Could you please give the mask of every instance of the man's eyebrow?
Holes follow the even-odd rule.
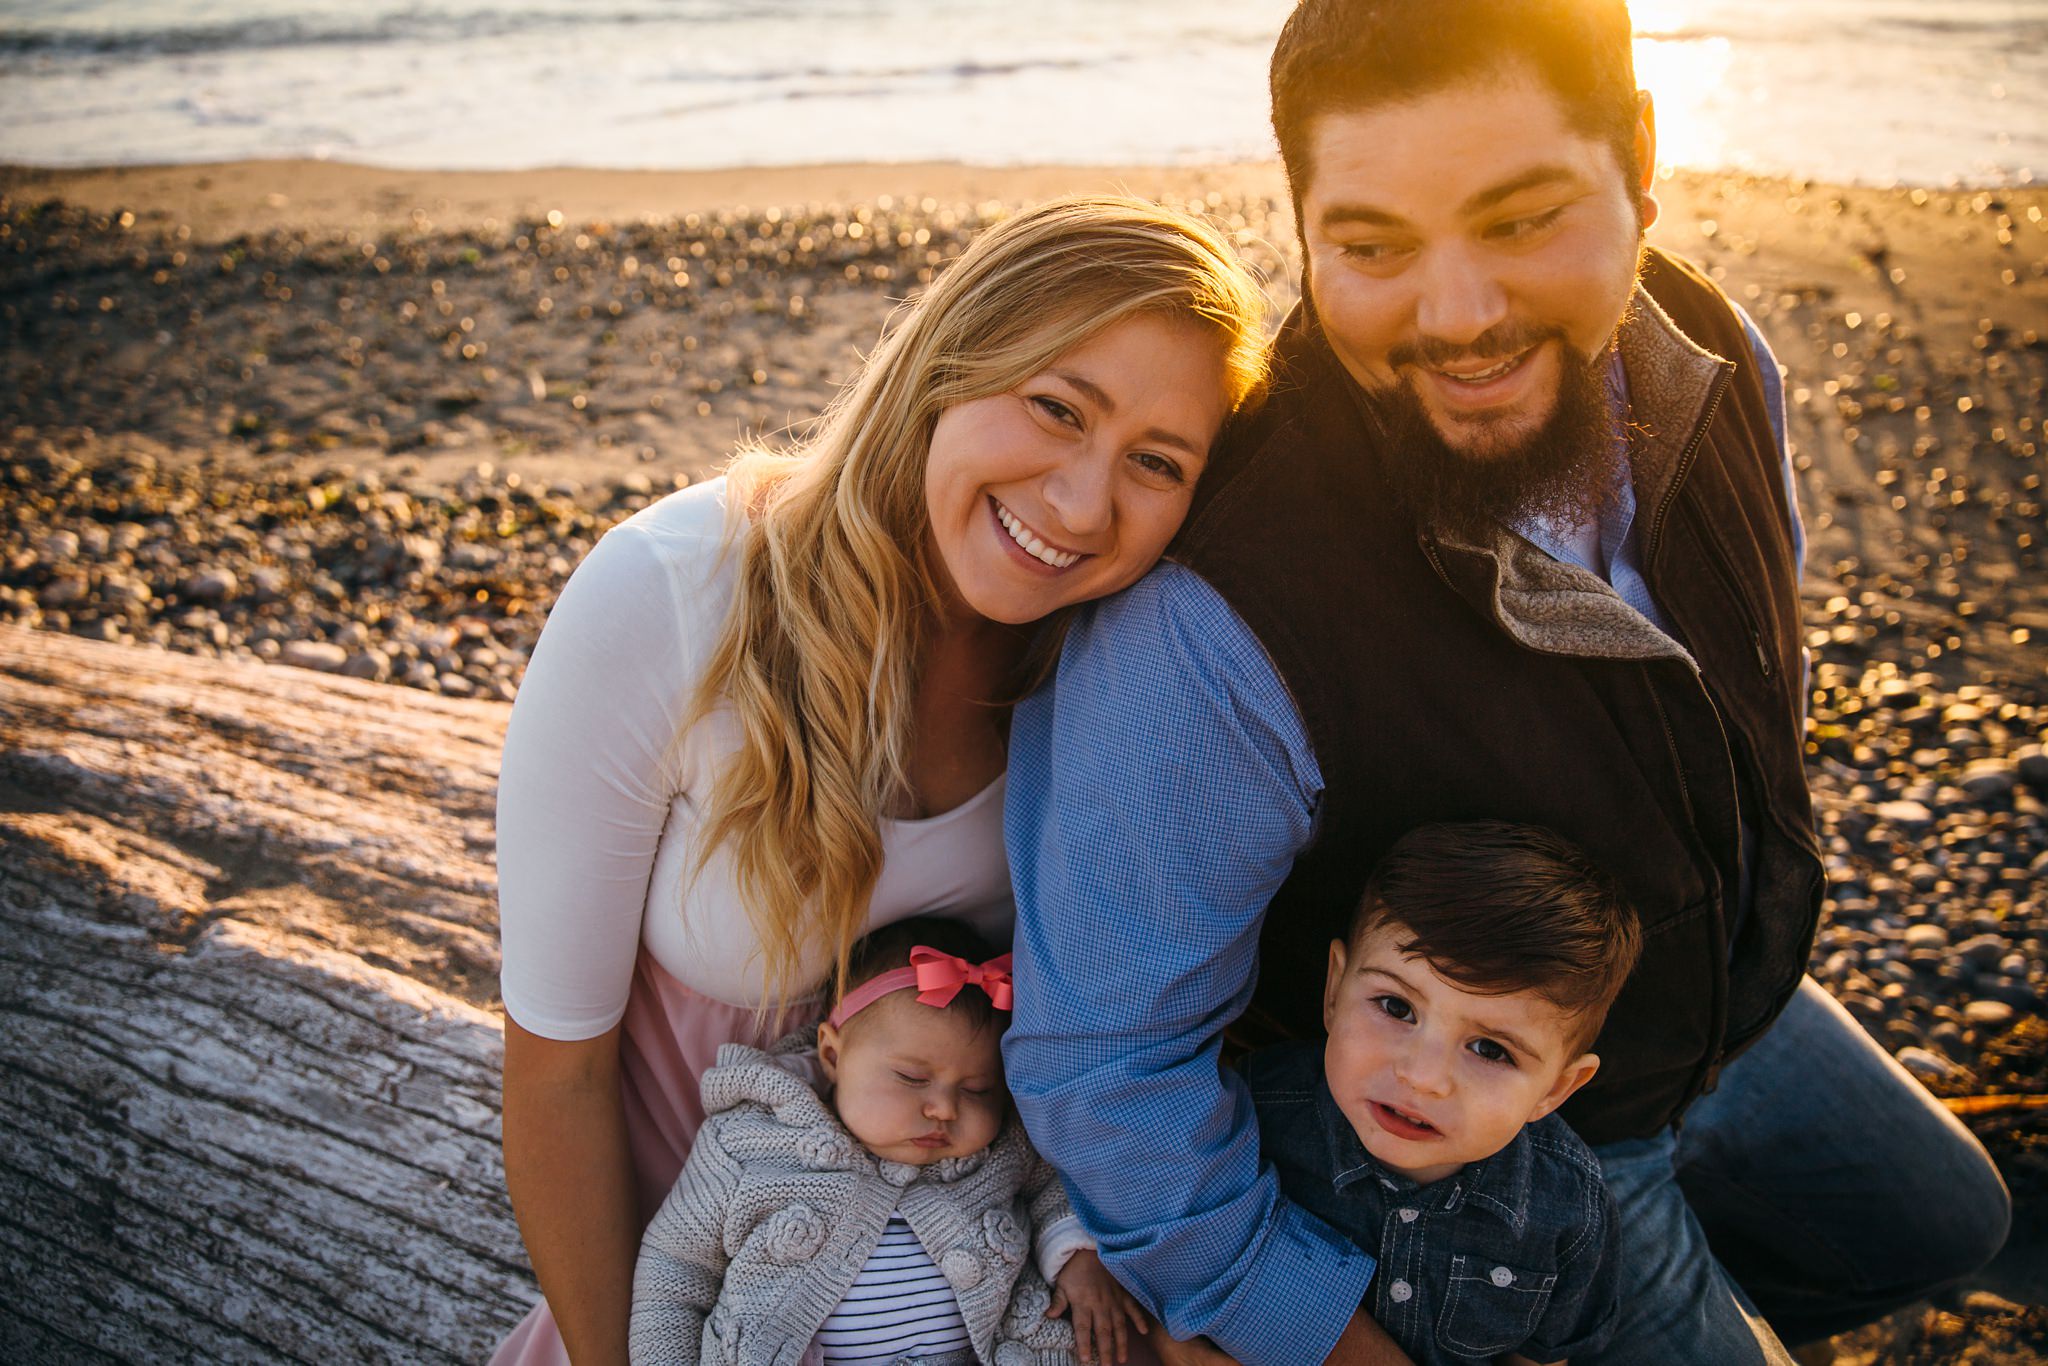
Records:
[[[1458,207],[1462,215],[1478,214],[1519,193],[1536,188],[1577,183],[1577,178],[1566,166],[1548,164],[1535,167],[1473,194]],[[1396,227],[1404,225],[1406,220],[1392,212],[1369,204],[1339,203],[1327,207],[1319,217],[1322,225],[1357,224],[1369,226]]]
[[[1072,371],[1056,369],[1049,373],[1080,391],[1107,414],[1114,414],[1117,405],[1107,392],[1091,380]],[[1163,428],[1152,427],[1140,434],[1141,439],[1158,444],[1171,446],[1196,459],[1205,458],[1205,451],[1183,436]]]
[[[1325,209],[1320,216],[1320,223],[1326,226],[1341,224],[1359,224],[1371,226],[1398,227],[1406,221],[1390,212],[1361,204],[1334,204]]]
[[[1489,208],[1514,195],[1530,189],[1577,182],[1577,178],[1565,165],[1547,164],[1534,167],[1516,176],[1480,191],[1469,197],[1461,206],[1461,212],[1469,215]]]

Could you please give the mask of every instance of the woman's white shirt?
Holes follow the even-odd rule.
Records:
[[[557,1040],[589,1039],[613,1027],[624,1013],[636,955],[643,944],[659,965],[689,990],[735,1005],[757,1005],[767,993],[759,943],[738,895],[727,850],[719,848],[692,879],[702,808],[719,767],[737,748],[737,721],[721,707],[684,730],[698,684],[732,604],[737,553],[725,503],[723,478],[678,491],[636,514],[603,537],[565,585],[528,664],[507,729],[497,812],[503,998],[508,1015],[528,1031]],[[883,864],[870,907],[870,928],[925,912],[960,918],[1007,945],[1014,915],[1002,833],[1003,778],[967,802],[928,820],[880,822]],[[820,981],[830,965],[830,946],[811,945],[804,975]]]

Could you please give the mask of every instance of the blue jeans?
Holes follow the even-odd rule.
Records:
[[[2001,1178],[1978,1142],[1809,978],[1779,1019],[1750,1050],[1723,1070],[1717,1089],[1692,1106],[1678,1130],[1596,1148],[1620,1216],[1623,1276],[1621,1326],[1606,1350],[1574,1358],[1573,1366],[1698,1363],[1702,1366],[1791,1365],[1786,1348],[1864,1324],[1980,1268],[1999,1250],[2010,1223],[2010,1198]]]

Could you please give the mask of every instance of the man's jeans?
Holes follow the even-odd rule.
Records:
[[[2010,1195],[1981,1146],[1809,978],[1776,1023],[1747,1053],[1723,1070],[1717,1089],[1691,1107],[1678,1131],[1597,1148],[1620,1217],[1623,1288],[1620,1328],[1606,1351],[1574,1358],[1574,1366],[1697,1363],[1701,1366],[1791,1365],[1783,1343],[1802,1344],[1867,1322],[1982,1267],[2001,1247],[2010,1221]]]

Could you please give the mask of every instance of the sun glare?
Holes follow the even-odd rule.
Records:
[[[1635,46],[1637,84],[1650,92],[1654,100],[1659,163],[1661,167],[1722,165],[1728,160],[1724,122],[1712,114],[1715,106],[1728,100],[1726,86],[1732,51],[1727,38],[1639,37]],[[1681,4],[1674,2],[1647,8],[1677,11]],[[1654,33],[1660,30],[1638,21],[1639,30]]]

